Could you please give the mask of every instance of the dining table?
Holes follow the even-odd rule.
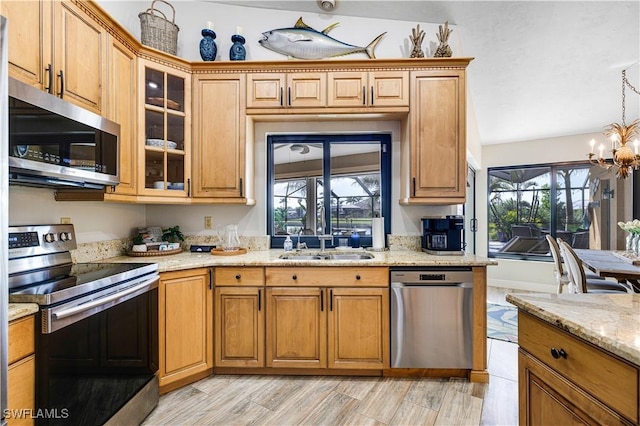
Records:
[[[640,258],[627,252],[623,251],[584,249],[575,249],[574,251],[585,266],[590,270],[602,277],[612,277],[622,283],[628,283],[633,289],[635,293],[640,293]]]

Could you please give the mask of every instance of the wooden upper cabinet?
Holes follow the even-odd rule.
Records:
[[[70,2],[54,2],[54,66],[56,93],[63,98],[100,114],[103,112],[106,47],[106,32],[77,6]]]
[[[466,190],[466,133],[465,70],[412,71],[411,82],[410,138],[410,180],[408,197],[401,201],[406,204],[456,204],[465,202]]]
[[[245,104],[245,89],[244,76],[238,74],[218,75],[197,75],[194,80],[193,154],[194,161],[193,170],[193,198],[201,197],[212,198],[220,202],[239,203],[247,203],[246,180],[247,160]]]
[[[53,75],[46,71],[48,66],[51,62],[52,50],[52,2],[41,0],[39,1],[6,1],[0,2],[1,15],[5,16],[8,20],[8,43],[9,75],[12,77],[43,90],[49,87],[49,78],[53,79]]]
[[[115,188],[115,193],[120,194],[135,195],[137,189],[136,185],[137,155],[137,122],[135,118],[138,114],[137,107],[136,85],[137,77],[137,58],[135,54],[114,37],[108,37],[108,44],[107,79],[109,83],[108,92],[108,106],[106,116],[120,125],[119,156],[119,171],[120,183]]]
[[[328,72],[328,107],[382,107],[409,106],[409,71],[374,71],[372,72]]]
[[[9,18],[9,49],[10,75],[15,78],[79,105],[99,114],[103,113],[106,46],[106,33],[102,27],[71,1],[14,1],[2,2],[2,14]]]
[[[247,108],[283,108],[287,107],[300,108],[325,107],[327,103],[327,76],[325,72],[305,72],[303,73],[264,73],[247,75]]]

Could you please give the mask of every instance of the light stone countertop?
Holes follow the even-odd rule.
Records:
[[[497,265],[496,261],[475,255],[441,256],[430,255],[419,251],[398,251],[368,252],[374,255],[374,259],[362,260],[283,260],[278,257],[285,252],[281,249],[249,251],[245,254],[226,256],[213,255],[209,253],[197,253],[185,252],[177,254],[164,256],[135,257],[125,256],[113,257],[97,261],[107,263],[158,263],[159,272],[164,272],[216,266],[354,266],[477,266]],[[9,304],[9,320],[14,320],[38,311],[38,304],[19,304]],[[310,254],[320,252],[316,249],[309,249],[304,252]],[[345,253],[356,252],[361,253],[366,250],[355,250],[345,251]],[[331,251],[338,253],[343,253],[343,251]]]
[[[640,367],[640,294],[507,294],[506,300],[526,312],[564,330],[628,361]]]
[[[245,254],[227,256],[187,252],[165,256],[136,257],[122,256],[106,259],[100,262],[119,263],[158,263],[160,272],[173,271],[203,267],[224,266],[362,266],[478,266],[497,265],[496,261],[475,255],[441,256],[430,255],[419,251],[397,251],[369,252],[374,255],[374,259],[360,260],[289,260],[279,259],[279,256],[285,253],[282,249],[271,249],[273,250],[251,251]],[[309,249],[304,252],[312,254],[320,251],[316,249]],[[343,251],[345,252],[364,252],[364,250]],[[335,253],[344,253],[341,251],[331,251]]]
[[[37,313],[39,309],[38,305],[34,303],[9,303],[8,308],[8,318],[9,322]]]

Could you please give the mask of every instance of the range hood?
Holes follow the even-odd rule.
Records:
[[[102,189],[119,183],[119,125],[83,108],[14,79],[9,78],[9,185],[21,185],[38,187]]]

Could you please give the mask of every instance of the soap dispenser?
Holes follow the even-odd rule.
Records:
[[[292,251],[293,247],[293,243],[289,235],[288,234],[284,242],[284,251]]]

